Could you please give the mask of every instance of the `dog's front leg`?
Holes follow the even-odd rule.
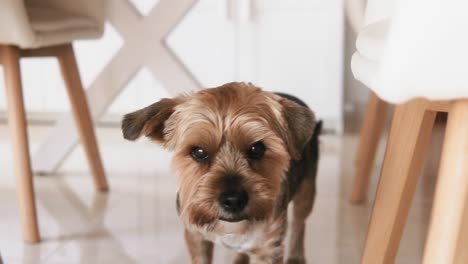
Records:
[[[283,254],[284,248],[282,244],[282,242],[280,246],[270,247],[266,246],[266,247],[255,250],[250,254],[249,255],[250,263],[253,264],[283,264]]]
[[[212,264],[213,248],[213,243],[204,239],[202,235],[197,232],[192,232],[185,229],[185,238],[186,242],[191,258],[193,264]]]
[[[249,264],[249,256],[246,254],[242,253],[238,253],[233,263],[236,264]]]
[[[299,191],[295,196],[293,200],[293,214],[292,220],[290,226],[290,234],[288,258],[285,264],[304,264],[306,263],[304,251],[305,223],[307,218],[312,211],[315,195],[315,186],[313,182],[309,180],[305,180],[302,184]]]
[[[254,255],[250,256],[250,263],[255,264],[283,264],[283,256],[282,254],[280,255],[275,255],[273,258],[270,254],[270,256],[263,256]]]

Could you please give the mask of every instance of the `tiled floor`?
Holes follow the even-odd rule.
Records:
[[[35,176],[36,192],[42,242],[36,245],[24,244],[21,238],[8,134],[5,126],[0,126],[0,252],[4,263],[148,263],[189,263],[182,235],[182,228],[175,211],[175,182],[169,167],[170,155],[156,146],[144,141],[133,143],[122,140],[118,128],[101,128],[98,132],[101,150],[111,187],[109,194],[95,193],[81,148],[77,149],[63,165],[59,174],[47,177]],[[318,195],[313,213],[308,222],[306,247],[308,263],[325,264],[358,264],[365,236],[371,201],[362,206],[352,206],[347,201],[353,170],[356,136],[348,135],[343,137],[322,136],[322,153],[318,177]],[[398,263],[419,263],[429,217],[435,176],[437,169],[437,155],[430,155],[414,201],[409,220],[399,252]],[[32,150],[46,132],[47,128],[35,126],[30,129]],[[214,263],[229,263],[233,253],[217,246]],[[374,171],[376,175],[382,156],[381,149]],[[374,174],[371,189],[372,199],[377,179]],[[437,153],[439,145],[431,147],[431,153]]]

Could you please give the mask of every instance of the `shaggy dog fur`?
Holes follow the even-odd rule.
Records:
[[[172,99],[163,99],[145,108],[126,115],[121,123],[125,139],[134,140],[141,136],[145,136],[174,152],[173,165],[178,182],[177,208],[185,226],[185,237],[193,263],[211,263],[214,241],[239,252],[236,263],[283,263],[286,255],[286,263],[304,263],[304,237],[305,221],[313,207],[318,156],[318,138],[322,124],[316,121],[313,113],[301,100],[289,95],[266,92],[251,84],[239,83],[229,83],[220,87],[202,90],[188,95],[182,95]],[[290,228],[289,252],[284,253],[284,243],[287,226],[287,210],[291,200],[292,216]]]

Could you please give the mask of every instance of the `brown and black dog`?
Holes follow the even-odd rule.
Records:
[[[304,238],[305,222],[313,207],[315,192],[315,182],[319,152],[318,138],[322,124],[316,121],[313,113],[301,100],[289,95],[266,92],[251,84],[239,83],[229,83],[219,87],[203,90],[187,95],[182,95],[172,99],[164,99],[138,111],[125,115],[122,124],[124,138],[132,140],[145,136],[174,152],[173,165],[178,182],[177,208],[185,227],[185,238],[193,263],[211,263],[214,241],[239,252],[234,263],[304,263]],[[288,224],[287,209],[292,200],[292,218],[290,222],[289,252],[284,253],[284,241]]]

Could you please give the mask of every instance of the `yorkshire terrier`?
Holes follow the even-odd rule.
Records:
[[[321,128],[321,122],[316,122],[314,114],[302,101],[290,95],[266,92],[249,83],[229,83],[216,88],[202,90],[188,95],[183,95],[170,99],[164,99],[140,110],[125,115],[122,125],[124,139],[135,140],[143,135],[160,144],[165,148],[175,152],[173,163],[178,185],[177,210],[185,226],[185,239],[193,263],[212,263],[213,243],[221,244],[238,252],[235,263],[305,263],[304,242],[305,222],[312,209],[315,195],[315,182],[319,152],[318,138]],[[288,222],[287,218],[288,204],[292,200],[292,214],[288,252],[284,252],[284,243]]]

